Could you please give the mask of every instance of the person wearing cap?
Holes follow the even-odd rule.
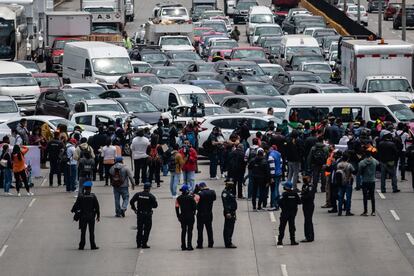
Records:
[[[225,247],[233,249],[237,248],[232,242],[232,238],[236,219],[237,203],[236,197],[233,192],[233,188],[234,184],[232,181],[225,181],[225,188],[222,192],[221,196],[223,205],[223,213],[225,221],[224,222],[223,236],[225,245]]]
[[[76,201],[72,208],[71,212],[78,216],[79,220],[79,228],[81,231],[81,239],[79,245],[79,250],[84,250],[86,231],[89,227],[89,234],[91,249],[96,250],[100,248],[96,246],[95,240],[95,236],[94,232],[95,226],[95,218],[98,223],[100,220],[100,211],[99,202],[97,198],[94,193],[91,193],[91,188],[93,184],[91,181],[87,181],[83,184],[84,192],[79,196],[78,196]]]
[[[130,201],[131,209],[136,213],[137,217],[137,233],[136,238],[137,248],[142,248],[146,249],[151,247],[147,245],[150,233],[152,226],[152,221],[153,209],[159,207],[155,196],[150,192],[151,184],[147,182],[144,184],[143,191],[139,192],[134,195]],[[132,179],[132,172],[131,177]]]
[[[213,204],[216,199],[216,194],[214,190],[208,188],[205,182],[200,182],[198,186],[200,190],[198,194],[199,196],[197,207],[197,229],[198,233],[197,246],[198,250],[203,248],[203,232],[205,226],[208,238],[208,247],[212,248],[214,244],[212,224],[213,216],[212,208],[213,210]]]
[[[77,143],[77,142],[74,138],[70,139],[66,145],[67,163],[62,165],[64,165],[64,182],[66,186],[66,191],[69,192],[73,192],[76,190],[77,170],[77,162],[74,158],[75,152],[75,147]]]
[[[384,193],[386,192],[386,177],[389,173],[392,181],[392,185],[393,193],[397,193],[400,192],[397,185],[396,164],[397,159],[398,161],[398,150],[393,140],[391,132],[387,130],[381,132],[383,136],[377,147],[378,151],[378,158],[380,162],[381,170],[381,192]]]
[[[196,202],[193,196],[189,194],[190,188],[188,185],[184,184],[180,190],[183,193],[177,197],[175,205],[176,214],[178,219],[181,224],[181,248],[184,252],[184,250],[193,250],[192,243],[192,234],[193,228],[195,221],[194,217],[196,212]],[[187,242],[185,241],[187,236]]]
[[[282,195],[279,201],[279,205],[281,209],[279,231],[279,233],[277,245],[283,245],[283,240],[287,223],[289,223],[289,231],[290,235],[291,245],[298,245],[295,239],[295,233],[296,229],[295,224],[295,218],[297,213],[298,207],[301,203],[299,195],[293,189],[293,185],[291,181],[287,181],[283,184],[285,191]]]
[[[115,158],[115,164],[109,169],[109,173],[111,180],[111,185],[113,186],[113,190],[115,203],[115,217],[125,217],[125,212],[127,209],[129,198],[129,180],[132,184],[132,189],[134,189],[134,180],[132,171],[128,167],[123,164],[123,157],[119,156]],[[120,204],[120,199],[122,196],[122,207]]]

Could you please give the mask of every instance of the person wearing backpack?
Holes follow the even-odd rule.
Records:
[[[276,211],[280,209],[279,208],[278,202],[280,197],[279,187],[281,179],[282,171],[282,158],[281,154],[278,150],[276,145],[272,145],[269,151],[268,155],[268,159],[270,170],[271,178],[270,185],[270,189],[271,197],[270,206],[272,211]]]
[[[288,162],[288,172],[287,181],[291,182],[295,191],[298,191],[297,186],[299,175],[300,167],[302,160],[304,152],[304,145],[303,141],[299,136],[300,132],[297,130],[293,130],[286,144],[286,159]]]
[[[219,179],[219,176],[217,176],[217,168],[219,161],[219,155],[221,155],[223,150],[224,136],[220,133],[220,129],[216,126],[215,126],[209,136],[206,142],[209,146],[206,150],[208,151],[209,155],[210,162],[209,166],[210,170],[209,169],[210,175],[210,179]],[[205,145],[204,143],[203,146]]]
[[[338,216],[342,216],[343,204],[344,198],[346,195],[346,199],[345,206],[346,216],[352,216],[355,214],[351,213],[351,202],[352,192],[353,176],[354,168],[349,161],[349,156],[348,152],[344,152],[341,160],[337,165],[334,175],[335,182],[338,187]]]
[[[132,155],[134,162],[134,171],[135,185],[138,185],[140,182],[140,177],[142,183],[147,182],[147,160],[148,156],[146,152],[148,145],[150,145],[150,141],[144,135],[144,130],[140,128],[137,132],[137,136],[133,138],[131,145]]]
[[[259,142],[257,138],[253,138],[252,141],[252,146],[248,148],[245,152],[245,161],[247,165],[248,169],[248,182],[247,197],[250,199],[252,197],[253,187],[253,180],[251,175],[251,171],[249,167],[249,164],[254,160],[257,155],[257,152],[259,148],[260,148],[258,144]]]
[[[101,149],[105,173],[105,186],[108,186],[109,181],[110,177],[110,172],[109,174],[110,169],[114,164],[115,163],[115,159],[117,156],[117,151],[115,146],[113,146],[110,138],[107,138],[106,145]]]
[[[29,148],[25,146],[20,146],[16,145],[13,147],[12,156],[12,168],[16,182],[16,188],[17,196],[21,196],[20,192],[21,182],[23,182],[28,196],[33,196],[33,192],[30,192],[30,188],[26,172],[26,168],[25,155],[29,150]]]
[[[321,192],[326,192],[326,180],[323,168],[327,161],[329,154],[329,149],[324,143],[323,136],[318,136],[316,144],[312,147],[307,157],[308,167],[312,173],[312,182],[316,192],[317,191],[317,187],[320,177],[321,181]]]
[[[257,196],[259,197],[257,210],[262,210],[262,207],[266,209],[266,187],[268,187],[271,181],[270,168],[263,149],[259,148],[257,151],[257,154],[253,161],[249,162],[249,168],[251,172],[252,182],[253,182],[252,201],[253,210],[256,211],[256,200]]]
[[[111,181],[111,186],[113,187],[113,191],[115,203],[115,217],[125,217],[125,211],[127,210],[129,199],[129,180],[132,184],[132,189],[134,189],[134,179],[132,171],[128,167],[123,164],[123,158],[119,155],[115,160],[115,164],[110,168],[109,173]],[[120,203],[120,199],[122,196],[122,206]]]
[[[160,188],[160,172],[162,161],[161,157],[162,157],[164,153],[162,147],[158,144],[159,136],[155,134],[153,134],[151,138],[150,144],[147,148],[148,161],[149,173],[149,179],[148,179],[151,184],[154,178],[158,188],[159,186]]]
[[[76,147],[74,155],[74,159],[79,162],[81,158],[83,158],[86,152],[94,159],[95,157],[94,151],[92,147],[88,145],[87,138],[83,137],[82,137],[78,146]]]
[[[234,184],[230,187],[233,188],[232,193],[240,199],[243,199],[243,186],[244,178],[245,174],[246,164],[244,157],[244,148],[242,144],[238,144],[235,149],[231,150],[229,154],[229,159],[230,161],[228,165],[228,179],[232,180]]]
[[[78,192],[78,196],[82,194],[83,192],[83,183],[87,181],[92,181],[93,177],[93,174],[95,166],[95,161],[93,157],[91,155],[89,151],[86,151],[82,156],[79,161],[78,163],[79,183]]]
[[[177,187],[180,181],[181,176],[182,172],[182,168],[185,162],[183,156],[178,152],[179,148],[178,144],[173,144],[172,146],[172,150],[171,155],[169,159],[168,167],[171,175],[170,180],[170,188],[171,194],[173,198],[176,198],[177,194]]]
[[[367,150],[365,152],[365,158],[359,162],[358,167],[358,175],[361,176],[362,180],[363,199],[364,211],[360,216],[368,216],[367,203],[368,199],[372,200],[371,201],[372,209],[371,215],[375,217],[375,179],[376,167],[380,164],[377,160],[372,157],[371,151]]]

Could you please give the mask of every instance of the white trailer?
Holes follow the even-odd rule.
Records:
[[[364,40],[343,40],[341,48],[341,80],[342,84],[356,90],[362,90],[364,83],[368,77],[381,76],[400,76],[405,77],[411,84],[413,77],[413,55],[414,49],[413,44],[400,40],[387,40],[383,41],[379,40],[372,41]]]
[[[151,20],[145,24],[145,32],[144,43],[152,45],[158,45],[160,37],[168,35],[183,35],[189,37],[192,41],[193,33],[193,24],[154,24]]]

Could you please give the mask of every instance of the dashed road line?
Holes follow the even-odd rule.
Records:
[[[390,211],[392,215],[396,221],[400,221],[400,217],[398,215],[395,210],[390,210]]]
[[[15,229],[19,228],[19,227],[23,222],[23,218],[21,218],[15,228]]]
[[[276,218],[275,217],[274,212],[269,212],[269,214],[271,222],[276,222]]]
[[[406,233],[406,235],[411,244],[414,246],[414,237],[410,234],[412,233]]]
[[[45,176],[40,186],[44,186],[44,185],[46,182],[47,178]]]
[[[0,257],[2,257],[3,256],[5,252],[8,247],[8,245],[4,245],[1,250],[0,253]]]
[[[385,195],[379,190],[377,190],[377,192],[379,195],[381,199],[386,199]]]
[[[32,207],[34,203],[36,200],[36,198],[33,198],[29,204],[28,207]]]
[[[282,274],[284,276],[288,276],[288,273],[286,264],[281,264],[281,268]]]

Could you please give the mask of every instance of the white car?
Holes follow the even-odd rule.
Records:
[[[112,99],[94,99],[92,100],[83,100],[76,103],[75,103],[74,107],[74,111],[73,113],[85,112],[89,112],[94,111],[94,112],[101,111],[109,112],[126,113],[125,109],[123,108],[121,104],[116,101]]]
[[[190,39],[186,36],[178,35],[176,36],[170,35],[166,36],[164,36],[160,37],[159,45],[162,51],[195,51],[195,50]]]
[[[348,5],[347,7],[346,14],[349,18],[355,21],[357,21],[358,17],[358,6],[356,5]],[[359,9],[360,13],[360,21],[364,26],[368,26],[368,14],[365,9],[366,8],[362,5],[361,4]]]
[[[128,114],[116,112],[112,112],[104,111],[106,112],[99,111],[101,112],[82,112],[73,114],[71,118],[72,122],[82,126],[91,126],[98,127],[99,125],[103,125],[107,126],[111,125],[115,125],[116,120],[119,118],[124,122],[127,120],[131,120],[131,126],[136,129],[145,128],[151,128],[152,126],[137,118]]]
[[[281,124],[285,116],[286,108],[273,108],[273,115],[276,119],[276,121],[274,122]],[[262,115],[267,115],[268,108],[253,108],[249,109],[246,109],[241,111],[240,113],[243,114],[258,114],[264,116]]]
[[[188,12],[186,8],[181,6],[164,6],[159,9],[157,13],[157,17],[162,21],[173,21],[184,22],[188,22],[190,21],[190,17]]]
[[[69,88],[77,89],[81,89],[96,93],[98,95],[104,92],[105,90],[101,85],[94,83],[72,83],[70,84],[65,84],[62,88],[64,89]]]
[[[36,116],[29,116],[25,117],[27,120],[27,129],[32,133],[33,129],[41,127],[45,123],[47,123],[53,133],[56,131],[59,124],[63,124],[67,126],[69,134],[73,131],[76,124],[66,119],[61,117],[54,116],[34,115]],[[1,124],[0,125],[0,140],[5,136],[11,136],[11,130],[16,128],[19,123],[21,118],[14,118],[16,119],[9,120]],[[85,126],[81,136],[87,138],[94,135],[98,128],[91,126]]]
[[[275,23],[276,24],[259,24],[255,26],[252,34],[250,38],[249,38],[251,46],[256,45],[258,38],[262,35],[278,35],[282,36],[283,34],[283,32],[280,26],[279,25]]]
[[[246,119],[249,126],[251,136],[248,140],[249,143],[252,144],[252,140],[255,136],[258,131],[260,131],[263,133],[267,130],[269,122],[272,121],[277,122],[277,119],[273,116],[266,115],[260,114],[228,114],[211,116],[205,117],[205,119],[200,126],[201,130],[199,133],[199,142],[200,150],[201,154],[206,154],[202,147],[203,143],[207,140],[212,130],[215,126],[219,127],[225,139],[228,140],[230,136],[233,132],[239,125],[243,119]],[[277,123],[275,123],[275,127],[277,127]]]
[[[12,97],[8,96],[0,96],[0,123],[2,123],[11,119],[19,118],[21,117],[20,110],[17,105],[17,104]]]

